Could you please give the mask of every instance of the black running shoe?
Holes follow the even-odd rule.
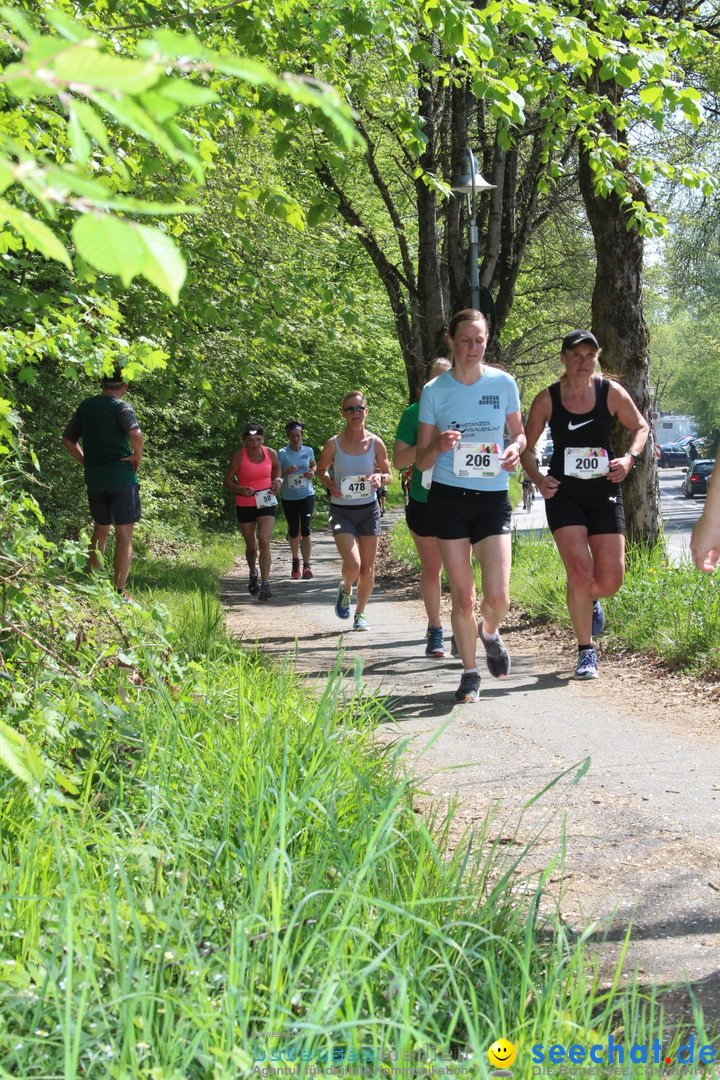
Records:
[[[459,703],[477,702],[479,700],[480,684],[480,675],[476,672],[470,673],[463,673],[458,690],[455,693],[455,701]]]
[[[506,648],[500,635],[494,640],[486,641],[482,632],[483,621],[481,619],[478,625],[478,635],[486,653],[486,659],[488,670],[494,678],[503,678],[507,676],[511,667],[510,659]]]
[[[253,573],[250,573],[249,578],[248,589],[251,595],[258,595],[260,588],[259,574],[257,570]]]

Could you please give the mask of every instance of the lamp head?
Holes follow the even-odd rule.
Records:
[[[476,159],[472,151],[468,147],[465,151],[461,168],[461,173],[453,178],[451,184],[451,190],[459,194],[472,195],[473,191],[478,192],[482,190],[495,188],[496,185],[488,183],[479,172]]]

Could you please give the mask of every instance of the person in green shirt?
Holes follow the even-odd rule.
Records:
[[[61,437],[62,444],[73,458],[83,465],[91,515],[94,523],[89,552],[89,564],[93,569],[102,570],[102,560],[111,528],[115,529],[114,584],[118,592],[123,594],[132,559],[132,537],[134,524],[141,518],[138,473],[143,453],[144,438],[132,407],[122,400],[128,388],[118,364],[112,373],[101,380],[102,393],[83,400],[74,413]]]
[[[432,526],[428,524],[427,507],[429,483],[423,484],[423,475],[414,464],[419,421],[418,416],[419,402],[415,402],[406,409],[398,424],[392,459],[393,466],[402,471],[413,465],[406,509],[406,520],[419,557],[421,566],[420,589],[428,620],[425,655],[429,656],[442,657],[446,654],[440,613],[442,560]],[[429,370],[427,383],[451,367],[451,361],[446,358],[437,358]]]

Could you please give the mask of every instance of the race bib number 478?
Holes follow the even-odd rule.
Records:
[[[367,499],[373,492],[372,486],[368,476],[346,476],[341,478],[340,486],[342,494],[346,499],[355,500]]]
[[[497,476],[501,470],[501,460],[500,449],[497,444],[491,445],[470,443],[461,441],[456,444],[453,450],[453,473],[457,476],[463,478],[491,478]]]

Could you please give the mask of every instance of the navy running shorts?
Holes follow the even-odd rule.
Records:
[[[141,520],[141,509],[138,483],[132,483],[110,491],[88,492],[88,500],[92,519],[97,525],[122,525],[133,524]]]

